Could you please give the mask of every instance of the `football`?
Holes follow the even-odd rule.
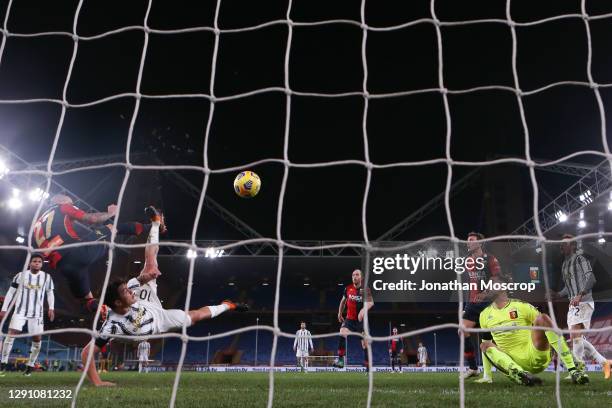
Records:
[[[249,198],[253,197],[257,195],[261,187],[261,181],[258,175],[251,171],[244,171],[239,173],[234,180],[234,189],[237,195],[244,198]]]

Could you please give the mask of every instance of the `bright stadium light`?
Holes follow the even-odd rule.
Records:
[[[16,238],[16,242],[20,244],[23,244],[25,242],[25,238],[21,236],[17,236]]]
[[[11,197],[7,202],[8,207],[13,210],[17,210],[21,208],[23,206],[23,202],[17,197]]]
[[[537,254],[540,254],[542,252],[542,248],[540,247],[536,247],[535,250]]]
[[[559,222],[566,222],[568,218],[567,214],[560,210],[555,213],[555,217],[557,218]]]
[[[31,190],[28,194],[28,198],[32,201],[34,202],[38,202],[46,199],[49,197],[49,193],[48,193],[43,190],[39,188],[38,188]]]
[[[269,283],[268,282],[264,282],[263,281],[262,286],[269,286]]]
[[[205,253],[205,257],[210,258],[215,258],[223,256],[225,253],[225,251],[223,249],[219,250],[214,249],[216,248],[210,247],[206,249]]]
[[[230,282],[229,281],[228,286],[233,286],[236,284],[234,282]]]
[[[581,229],[586,227],[586,223],[584,219],[584,210],[580,210],[580,215],[579,217],[580,219],[578,223],[578,228],[580,228]]]
[[[604,243],[605,245],[606,241],[604,237],[600,237],[598,240],[598,243],[603,245]]]
[[[133,261],[134,264],[141,264],[141,261],[137,260]]]
[[[12,190],[12,197],[7,201],[7,205],[10,209],[14,210],[18,210],[19,209],[23,206],[23,202],[22,201],[19,197],[20,193],[20,189],[14,188]]]
[[[579,195],[579,199],[582,203],[589,204],[593,202],[592,193],[590,190],[586,190],[585,192]]]
[[[303,283],[303,286],[310,286],[310,283],[305,283],[307,282]]]
[[[189,259],[193,259],[197,257],[197,251],[190,249],[189,248],[186,254],[186,257]]]
[[[610,194],[608,206],[608,210],[612,211],[612,191],[610,191]]]
[[[3,160],[0,160],[0,179],[1,179],[7,174],[10,172],[10,169],[8,168]]]

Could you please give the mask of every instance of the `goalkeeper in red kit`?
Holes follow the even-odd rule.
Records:
[[[359,270],[354,270],[352,274],[352,283],[345,287],[343,296],[340,302],[338,314],[338,320],[341,324],[338,348],[338,359],[334,362],[333,366],[337,368],[343,368],[345,363],[346,343],[347,336],[352,332],[360,333],[364,334],[363,325],[363,321],[366,310],[369,310],[374,304],[369,289],[364,288],[363,277],[363,273]],[[367,350],[367,343],[363,338],[361,342],[364,354],[364,364],[367,368],[369,364]],[[344,317],[344,310],[346,306],[346,317]]]

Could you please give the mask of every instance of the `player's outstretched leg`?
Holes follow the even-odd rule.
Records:
[[[476,383],[491,383],[493,382],[492,375],[492,367],[491,363],[487,357],[486,357],[484,352],[481,352],[482,357],[483,369],[483,377],[474,381]]]
[[[145,207],[145,214],[151,222],[150,224],[142,224],[134,222],[121,223],[116,225],[118,234],[125,235],[141,235],[143,232],[148,234],[147,244],[159,244],[159,234],[166,231],[165,221],[161,210],[157,209],[153,206]],[[158,268],[157,255],[159,249],[159,245],[150,245],[145,248],[145,262],[144,269]],[[99,306],[99,300],[93,297],[91,291],[84,296],[85,308],[91,313],[95,313]],[[78,288],[75,293],[80,291],[84,293],[89,290],[89,276],[81,276],[81,284],[82,288]],[[107,308],[103,305],[101,312],[101,319],[104,320],[107,313]],[[103,253],[94,257],[100,257],[106,255],[106,249],[103,249]]]
[[[503,373],[514,382],[518,384],[530,386],[542,383],[540,379],[526,371],[520,366],[507,354],[498,348],[490,341],[486,341],[481,344],[481,349],[485,355],[495,367]]]
[[[583,345],[585,353],[591,359],[595,361],[602,366],[602,370],[604,374],[604,379],[610,379],[611,375],[611,370],[610,361],[608,360],[596,350],[594,346],[585,338],[583,336]]]
[[[200,321],[214,318],[227,311],[245,312],[248,311],[248,305],[241,303],[236,303],[229,300],[226,300],[221,303],[222,304],[210,306],[205,306],[201,308],[189,311],[188,314],[191,319],[192,325]]]
[[[541,331],[543,330],[533,330],[532,335],[532,339],[537,348],[540,349],[547,348],[548,344],[554,349],[561,360],[570,373],[573,382],[577,384],[585,384],[589,383],[589,377],[582,369],[576,366],[572,353],[566,343],[564,338],[551,330]],[[549,316],[545,314],[539,314],[533,323],[536,326],[548,327],[553,328],[553,323]]]

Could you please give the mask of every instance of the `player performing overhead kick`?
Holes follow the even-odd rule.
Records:
[[[229,310],[243,312],[249,310],[247,305],[224,300],[220,305],[206,306],[186,312],[179,309],[163,309],[156,293],[157,286],[150,284],[161,274],[158,269],[157,258],[160,226],[163,222],[163,218],[156,208],[150,207],[145,211],[153,218],[149,233],[148,244],[145,250],[145,264],[138,278],[130,280],[133,290],[129,289],[127,282],[120,280],[110,283],[107,289],[104,303],[111,309],[106,320],[100,329],[98,338],[87,345],[82,351],[82,360],[89,379],[96,386],[114,386],[114,383],[102,381],[96,370],[93,358],[87,366],[87,360],[90,348],[94,348],[94,355],[109,341],[112,335],[142,336],[154,334],[158,334],[180,329],[184,326],[188,327],[198,322],[213,318]],[[140,283],[138,287],[134,286],[134,281]],[[134,292],[139,292],[138,299]],[[142,295],[146,291],[146,296]]]
[[[46,209],[34,225],[33,243],[34,247],[44,251],[44,255],[51,268],[61,271],[67,280],[72,294],[81,301],[90,312],[96,312],[98,305],[97,299],[92,296],[88,267],[93,263],[105,257],[108,251],[105,245],[91,245],[66,249],[58,251],[61,246],[73,243],[103,241],[110,239],[113,226],[117,229],[117,234],[128,235],[138,235],[148,232],[151,224],[143,224],[135,222],[130,222],[113,225],[112,219],[117,211],[117,205],[109,205],[107,212],[87,213],[74,205],[72,199],[65,195],[58,194],[51,198],[51,206]],[[162,223],[161,228],[165,232],[165,227]]]

